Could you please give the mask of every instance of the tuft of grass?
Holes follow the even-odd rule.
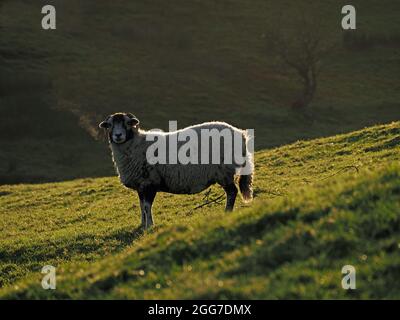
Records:
[[[234,299],[352,298],[357,299],[386,298],[400,298],[400,287],[397,280],[400,274],[400,164],[400,122],[367,128],[353,133],[309,141],[299,141],[293,144],[271,150],[256,153],[255,201],[251,206],[238,202],[233,213],[222,212],[222,205],[215,204],[195,210],[190,210],[202,201],[202,195],[180,195],[158,194],[154,207],[155,227],[147,232],[141,232],[139,209],[136,196],[120,185],[116,178],[82,179],[68,182],[34,185],[6,185],[0,187],[0,298],[7,299],[74,299],[80,298],[169,299],[197,298]],[[49,264],[57,267],[57,290],[42,290],[40,268]],[[341,286],[341,267],[348,264],[353,265],[357,273],[357,290],[344,291]],[[214,195],[222,191],[213,186],[212,191]]]

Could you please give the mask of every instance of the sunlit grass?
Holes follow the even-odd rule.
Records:
[[[233,213],[224,213],[222,203],[192,211],[202,201],[203,195],[182,195],[158,194],[154,208],[155,227],[145,234],[139,229],[140,219],[137,195],[121,186],[116,177],[78,180],[67,182],[36,185],[12,185],[0,187],[0,283],[3,288],[0,292],[2,298],[293,298],[399,298],[400,290],[395,280],[399,273],[400,187],[400,122],[374,127],[349,134],[294,144],[256,154],[255,201],[249,206],[238,202]],[[341,266],[352,263],[358,271],[357,290],[351,292],[341,289]],[[46,263],[57,267],[57,290],[44,291],[40,285],[41,269]],[[218,195],[223,191],[213,186],[213,194]]]

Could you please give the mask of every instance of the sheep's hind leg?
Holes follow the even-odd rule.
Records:
[[[140,201],[141,212],[142,222],[142,228],[146,230],[146,229],[150,228],[153,224],[152,211],[151,213],[152,204],[154,200],[156,193],[155,191],[151,190],[148,190],[139,192],[138,193]]]
[[[234,207],[235,202],[238,191],[236,185],[233,183],[223,186],[223,187],[226,193],[226,204],[225,211],[232,211]]]

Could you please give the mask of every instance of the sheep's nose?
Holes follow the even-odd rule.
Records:
[[[115,134],[116,138],[121,138],[122,137],[122,133],[117,133],[119,134]]]

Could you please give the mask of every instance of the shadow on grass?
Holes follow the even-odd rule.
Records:
[[[89,261],[96,259],[96,256],[103,256],[110,253],[116,253],[133,244],[139,237],[143,235],[143,231],[140,226],[132,230],[123,229],[117,231],[112,234],[102,238],[98,235],[81,235],[73,239],[61,239],[55,242],[44,241],[39,244],[26,245],[22,248],[15,249],[3,247],[0,251],[0,260],[2,264],[27,264],[27,271],[34,271],[40,266],[42,266],[55,260],[59,261],[61,260],[68,261],[73,259],[73,257],[78,256]],[[97,242],[100,238],[101,243]]]

